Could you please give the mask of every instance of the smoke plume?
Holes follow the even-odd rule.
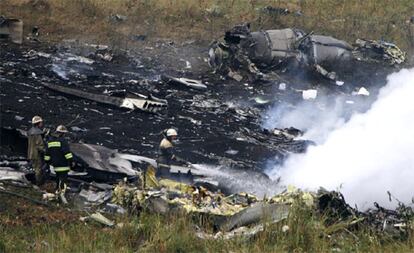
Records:
[[[322,187],[331,190],[340,190],[349,204],[356,205],[362,209],[368,208],[375,202],[386,207],[395,207],[397,203],[394,199],[391,203],[387,191],[404,203],[410,204],[414,195],[414,69],[405,69],[390,75],[386,86],[381,89],[377,99],[369,110],[364,113],[355,114],[346,122],[329,115],[327,125],[336,126],[334,130],[328,132],[317,146],[310,147],[306,154],[292,155],[281,168],[275,167],[270,170],[268,174],[274,178],[280,176],[283,184],[287,185],[291,184],[301,188],[313,190]],[[308,133],[315,132],[311,128]]]

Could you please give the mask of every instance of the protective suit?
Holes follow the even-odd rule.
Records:
[[[28,161],[29,159],[32,164],[34,171],[35,169],[36,183],[39,184],[43,181],[43,177],[42,168],[44,163],[43,162],[43,154],[45,150],[45,144],[44,146],[43,136],[44,132],[39,128],[37,126],[33,126],[27,133],[28,137],[28,153],[27,155]]]

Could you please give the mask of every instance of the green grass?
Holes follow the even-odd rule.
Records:
[[[209,41],[222,35],[225,30],[240,22],[251,22],[254,29],[273,29],[289,27],[295,27],[322,34],[331,35],[352,42],[357,38],[382,39],[397,43],[401,48],[407,50],[414,46],[414,40],[409,38],[408,20],[414,12],[414,6],[411,0],[262,0],[229,0],[223,1],[213,0],[103,0],[1,0],[0,9],[3,15],[19,17],[25,21],[27,30],[34,25],[40,26],[43,36],[51,40],[71,39],[75,38],[110,43],[120,46],[129,46],[126,38],[132,34],[143,34],[148,35],[149,39],[164,38],[171,38],[175,40],[195,39]],[[305,15],[299,16],[293,14],[285,16],[263,13],[260,9],[266,6],[287,8],[293,12],[300,11]],[[109,18],[110,14],[119,14],[128,16],[128,21],[116,23],[110,22]]]
[[[166,216],[144,213],[139,216],[130,216],[118,217],[117,222],[125,224],[121,227],[113,228],[106,228],[92,222],[86,224],[79,222],[74,222],[70,224],[38,225],[30,227],[24,226],[9,226],[0,224],[0,252],[332,252],[339,249],[343,252],[414,252],[414,238],[412,234],[406,240],[395,238],[373,231],[366,227],[351,231],[343,229],[338,229],[333,233],[331,228],[324,225],[323,218],[316,214],[310,209],[301,205],[297,205],[286,221],[275,224],[265,226],[265,230],[251,239],[239,238],[228,240],[221,239],[213,240],[203,240],[196,237],[196,224],[188,216],[181,214]],[[282,232],[282,225],[288,225],[290,229],[286,232]]]

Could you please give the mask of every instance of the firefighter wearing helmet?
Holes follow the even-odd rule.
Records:
[[[72,165],[73,155],[70,150],[68,142],[65,140],[64,135],[69,132],[66,127],[62,125],[59,125],[54,133],[50,137],[47,142],[45,155],[44,159],[48,164],[53,166],[56,176],[57,184],[56,189],[56,193],[64,195],[67,185],[66,186],[67,177]]]
[[[43,138],[45,133],[43,128],[44,124],[43,123],[43,119],[39,116],[34,116],[31,121],[32,127],[28,130],[27,134],[28,138],[28,150],[27,157],[29,161],[30,161],[35,172],[36,184],[40,185],[43,183],[44,175],[43,177],[42,168],[44,163],[42,158],[45,148],[44,142]]]
[[[178,135],[177,130],[176,130],[172,128],[165,130],[163,133],[164,138],[162,140],[159,146],[159,156],[157,161],[158,163],[158,167],[169,167],[173,161],[174,162],[175,162],[183,164],[188,164],[188,163],[178,157],[174,154],[174,145],[177,139]]]

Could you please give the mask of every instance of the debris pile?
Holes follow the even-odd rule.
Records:
[[[194,217],[207,219],[218,233],[213,235],[200,231],[198,236],[202,238],[215,238],[219,237],[230,239],[236,236],[245,236],[249,237],[263,230],[263,224],[258,224],[265,218],[272,224],[286,219],[291,211],[297,207],[298,203],[305,206],[317,214],[325,217],[325,225],[331,227],[330,234],[346,229],[356,229],[360,226],[368,227],[382,233],[399,234],[407,235],[413,227],[414,212],[410,207],[404,207],[396,211],[387,210],[381,207],[363,212],[357,210],[349,206],[339,192],[331,192],[321,189],[317,192],[310,192],[302,191],[293,187],[289,187],[283,192],[268,198],[259,198],[249,193],[239,193],[226,196],[220,192],[212,192],[202,187],[198,187],[165,179],[158,181],[151,179],[156,181],[155,185],[144,190],[140,187],[121,183],[115,187],[112,201],[133,211],[148,211],[163,214],[182,211]]]
[[[269,75],[271,79],[290,68],[307,68],[334,82],[338,77],[337,73],[340,69],[332,69],[356,60],[360,61],[380,63],[387,62],[392,65],[398,65],[406,62],[406,54],[394,44],[382,41],[367,40],[357,39],[355,48],[346,42],[329,36],[317,35],[312,32],[307,33],[301,30],[289,28],[277,30],[251,31],[249,23],[237,25],[225,33],[224,41],[217,41],[212,44],[209,53],[209,62],[214,71],[239,81],[246,80],[270,80],[265,75]],[[265,8],[266,11],[279,11],[281,15],[286,10]],[[280,77],[275,80],[283,81]]]
[[[407,58],[407,54],[399,48],[395,44],[383,41],[357,39],[356,43],[358,50],[355,50],[355,54],[358,60],[374,61],[378,63],[387,62],[391,65],[397,65],[401,64],[405,62]]]

